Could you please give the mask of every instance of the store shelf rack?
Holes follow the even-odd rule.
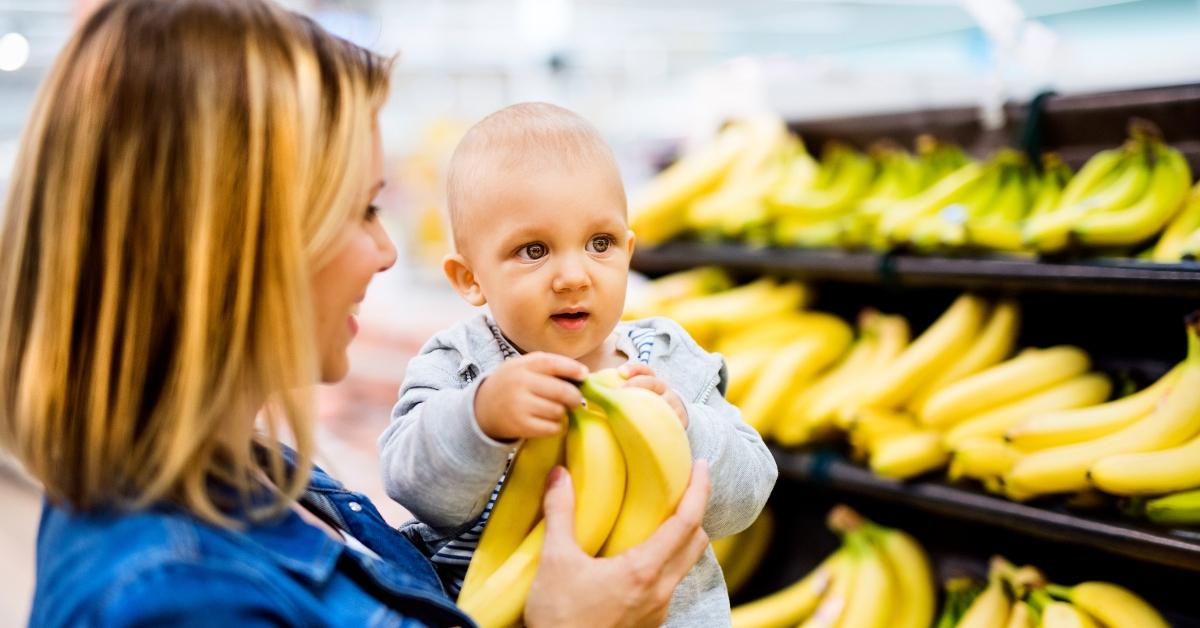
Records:
[[[850,461],[833,449],[797,450],[773,448],[781,475],[796,482],[889,502],[897,502],[943,517],[1000,527],[1022,534],[1057,542],[1084,546],[1135,559],[1192,571],[1200,572],[1200,531],[1164,528],[1130,519],[1118,519],[1120,514],[1109,510],[1075,513],[1060,501],[1047,500],[1031,503],[1018,503],[962,485],[951,484],[941,479],[917,479],[902,482],[879,477],[867,469]]]
[[[1061,261],[994,255],[978,257],[945,257],[853,252],[830,249],[766,248],[733,243],[711,243],[678,241],[639,251],[633,257],[633,268],[650,275],[658,275],[703,265],[716,265],[743,274],[767,273],[810,280],[847,282],[902,287],[955,287],[973,289],[989,288],[1043,291],[1047,292],[1170,296],[1178,298],[1200,298],[1200,262],[1165,264],[1129,259],[1092,259]]]

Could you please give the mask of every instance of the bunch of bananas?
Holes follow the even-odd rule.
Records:
[[[1095,581],[1081,583],[1070,587],[1048,583],[1040,571],[1031,566],[1016,567],[1002,557],[997,556],[992,559],[986,584],[979,584],[968,578],[955,578],[945,582],[945,603],[935,628],[1085,628],[1114,627],[1165,628],[1169,625],[1154,608],[1128,589],[1112,583]]]
[[[1200,255],[1200,190],[1188,195],[1192,175],[1185,157],[1162,140],[1161,133],[1147,121],[1131,120],[1127,143],[1095,154],[1076,175],[1056,156],[1048,153],[1036,170],[1021,152],[1003,148],[980,162],[969,159],[959,147],[924,136],[917,140],[915,154],[884,141],[863,152],[836,141],[826,145],[818,162],[777,117],[763,116],[728,124],[713,142],[687,155],[650,182],[631,206],[631,225],[642,241],[653,245],[684,233],[782,246],[891,249],[905,247],[920,251],[987,250],[1021,254],[1054,253],[1073,246],[1107,250],[1137,248],[1162,233],[1160,240],[1141,256],[1169,263]]]
[[[963,294],[926,330],[909,344],[907,323],[902,318],[866,311],[860,319],[860,338],[839,363],[794,396],[786,414],[781,417],[771,435],[782,445],[798,445],[845,433],[856,457],[868,460],[871,468],[881,476],[903,479],[941,468],[963,442],[972,442],[982,437],[1001,438],[1008,428],[1041,413],[1093,405],[1107,399],[1112,387],[1107,377],[1090,371],[1089,355],[1075,346],[1029,348],[1010,358],[1019,327],[1019,306],[1008,298],[993,303],[974,294]],[[952,464],[952,475],[961,471]]]
[[[1120,147],[1102,151],[1091,158],[1063,190],[1059,203],[1053,210],[1029,220],[1022,231],[1025,242],[1043,252],[1060,251],[1073,241],[1090,247],[1123,247],[1141,244],[1159,233],[1179,213],[1192,182],[1189,165],[1181,153],[1165,144],[1159,132],[1147,123],[1133,122],[1130,126],[1130,139]]]
[[[1200,339],[1197,328],[1198,322],[1194,314],[1187,322],[1187,358],[1157,383],[1137,394],[1118,401],[1064,415],[1037,417],[1022,425],[1015,425],[1006,435],[1006,443],[1012,450],[1012,463],[1000,476],[1007,491],[1020,497],[1087,490],[1093,487],[1114,495],[1154,495],[1200,487]]]
[[[687,230],[732,237],[745,233],[765,219],[765,199],[778,188],[806,185],[816,174],[816,165],[798,138],[789,134],[783,121],[776,116],[764,115],[727,124],[711,142],[683,156],[653,179],[631,200],[630,225],[642,242],[652,244],[667,240]]]
[[[796,626],[836,626],[848,628],[924,628],[931,625],[937,599],[929,560],[920,545],[905,532],[869,522],[847,507],[838,505],[829,516],[830,527],[844,538],[842,546],[802,579],[770,595],[734,608],[731,616],[734,628],[782,628]]]
[[[1162,235],[1153,248],[1148,251],[1150,260],[1165,263],[1179,262],[1184,259],[1194,259],[1200,255],[1200,183],[1197,183],[1190,192],[1182,208],[1167,226]]]
[[[529,440],[520,448],[467,571],[457,604],[483,627],[507,627],[520,622],[526,598],[534,580],[546,529],[541,519],[541,496],[547,475],[554,466],[565,460],[576,494],[575,531],[580,548],[592,555],[616,555],[645,540],[675,510],[689,480],[692,459],[686,435],[675,414],[660,396],[641,388],[624,388],[615,369],[591,374],[580,387],[588,406],[570,411],[567,430],[557,436]]]

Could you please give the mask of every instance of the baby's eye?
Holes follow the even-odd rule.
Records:
[[[367,221],[371,221],[377,218],[380,210],[378,206],[374,204],[370,204],[367,208],[365,214],[365,218]]]
[[[614,244],[612,236],[594,236],[589,243],[589,248],[592,252],[599,253],[604,253]]]
[[[518,255],[523,258],[530,260],[537,260],[543,257],[547,254],[547,247],[541,243],[533,243],[522,246],[518,251]]]

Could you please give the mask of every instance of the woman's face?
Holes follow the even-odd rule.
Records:
[[[321,383],[331,383],[341,380],[347,373],[349,365],[347,347],[359,329],[355,316],[359,304],[364,297],[367,286],[374,275],[391,267],[396,260],[397,254],[394,246],[377,217],[374,201],[383,185],[383,161],[380,137],[377,130],[374,135],[368,188],[363,190],[361,211],[345,228],[333,245],[334,251],[327,264],[315,272],[312,279],[312,291],[315,309],[315,324]]]

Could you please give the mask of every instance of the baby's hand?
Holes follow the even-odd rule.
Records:
[[[587,376],[588,369],[578,362],[564,356],[541,352],[535,352],[505,361],[480,384],[474,401],[475,417],[482,431],[491,438],[501,440],[542,437],[557,434],[562,429],[566,410],[582,405],[582,397],[578,387],[565,380],[580,381]]]
[[[657,377],[652,368],[645,364],[638,362],[630,362],[619,367],[618,371],[620,375],[626,379],[625,386],[645,388],[662,396],[676,413],[685,430],[688,426],[688,414],[685,406],[679,395],[669,388],[665,381]]]

